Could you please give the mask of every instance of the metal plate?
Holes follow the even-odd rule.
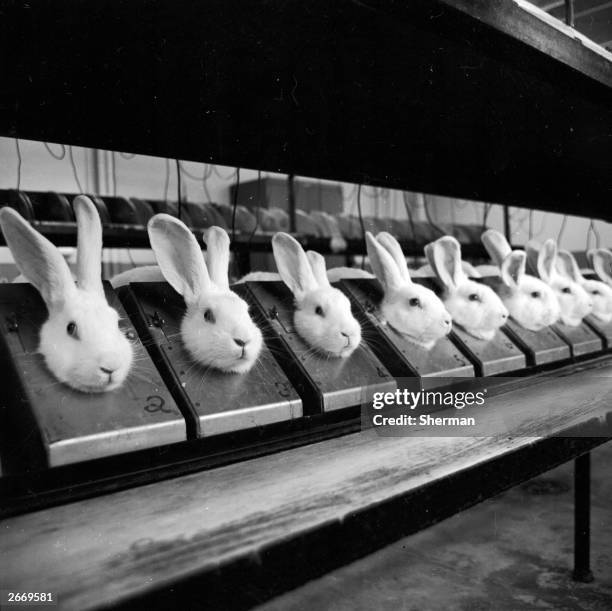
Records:
[[[477,376],[490,376],[517,371],[526,367],[526,360],[525,355],[513,341],[499,329],[492,339],[487,341],[473,337],[460,327],[454,324],[453,329],[449,336],[474,364]],[[442,291],[441,287],[434,278],[415,278],[414,281],[429,288],[438,294]]]
[[[382,288],[376,279],[346,279],[339,283],[339,288],[347,294],[357,309],[357,315],[362,325],[364,339],[376,355],[393,375],[397,377],[423,376],[432,377],[471,377],[475,374],[474,367],[448,336],[438,340],[431,350],[427,350],[408,340],[402,335],[382,322],[379,306],[383,296]]]
[[[595,353],[603,350],[604,346],[602,338],[597,335],[587,324],[583,322],[578,326],[574,327],[558,322],[551,326],[554,330],[570,347],[573,357]]]
[[[269,349],[265,346],[257,363],[250,372],[243,374],[230,374],[204,367],[195,362],[184,347],[180,335],[180,324],[185,312],[184,300],[167,283],[134,283],[125,288],[120,294],[136,328],[143,338],[148,337],[147,345],[166,383],[184,412],[189,414],[189,432],[198,438],[241,430],[294,419],[303,416],[302,402],[295,389],[273,357]]]
[[[562,361],[570,358],[571,356],[569,345],[555,333],[551,327],[547,327],[539,331],[532,331],[524,328],[511,318],[502,329],[525,353],[527,357],[527,362],[529,366],[535,366],[558,361]]]
[[[591,315],[587,316],[584,321],[603,341],[605,350],[612,347],[612,321],[605,323],[597,319]]]
[[[296,332],[293,326],[293,296],[282,282],[251,282],[246,283],[251,295],[250,299],[257,303],[266,315],[268,334],[277,338],[279,347],[283,347],[283,353],[279,349],[275,354],[283,366],[290,368],[295,383],[308,394],[309,409],[313,408],[317,411],[330,411],[359,405],[371,401],[374,392],[395,390],[397,384],[388,371],[364,342],[347,358],[329,358],[315,353]]]
[[[11,436],[15,440],[27,438],[31,455],[44,466],[58,466],[179,442],[186,439],[185,421],[131,325],[117,297],[106,282],[105,289],[108,301],[120,313],[122,330],[134,337],[135,365],[123,387],[107,393],[89,394],[78,392],[57,381],[47,369],[41,355],[36,353],[39,329],[47,316],[46,308],[37,291],[30,284],[14,284],[0,285],[0,322],[3,366],[10,367],[14,380],[5,389],[7,428],[5,439]]]

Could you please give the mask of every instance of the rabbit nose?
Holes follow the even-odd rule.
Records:
[[[248,342],[238,338],[233,338],[233,340],[239,347],[243,348],[247,343]]]
[[[442,322],[444,326],[450,327],[450,326],[452,323],[452,319],[450,318],[444,318]]]
[[[106,374],[110,375],[111,374],[116,370],[107,368],[104,367],[100,367],[100,370]]]

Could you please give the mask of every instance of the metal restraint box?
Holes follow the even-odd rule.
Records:
[[[475,375],[474,367],[467,357],[457,347],[448,336],[439,339],[429,351],[421,347],[387,325],[382,319],[380,309],[383,293],[380,283],[374,279],[346,279],[339,283],[339,287],[351,300],[357,310],[362,327],[364,340],[392,374],[397,377],[425,376],[430,377],[469,377]]]
[[[12,472],[70,464],[183,441],[187,438],[185,420],[149,357],[116,295],[108,283],[104,286],[108,302],[120,313],[120,328],[131,339],[134,351],[134,363],[127,379],[121,387],[110,392],[90,394],[77,391],[56,380],[46,366],[43,357],[37,352],[40,328],[48,316],[46,307],[39,294],[30,284],[0,284],[0,356],[4,373],[2,386],[2,441],[3,465],[6,471]]]
[[[186,308],[183,298],[167,283],[133,283],[120,289],[120,296],[137,330],[145,342],[164,380],[186,417],[190,438],[203,437],[238,431],[299,418],[303,415],[302,401],[293,385],[265,345],[258,360],[250,371],[242,374],[222,372],[197,363],[186,350],[181,339],[180,327]],[[258,322],[256,312],[253,320]]]
[[[371,403],[374,392],[394,391],[397,386],[393,377],[364,341],[348,358],[335,358],[319,354],[298,335],[293,324],[294,302],[292,294],[282,282],[249,282],[244,285],[248,292],[245,297],[249,302],[257,306],[264,315],[264,332],[270,343],[279,362],[299,390],[310,414],[325,412]],[[353,307],[353,315],[358,314]]]

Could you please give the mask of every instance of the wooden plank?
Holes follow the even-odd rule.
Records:
[[[292,543],[301,549],[331,528],[339,528],[371,510],[382,521],[386,502],[409,497],[410,532],[431,522],[427,514],[436,511],[430,491],[432,486],[452,487],[454,481],[460,481],[462,490],[469,489],[469,504],[517,482],[516,477],[526,477],[572,457],[587,447],[569,443],[556,453],[544,438],[612,411],[612,363],[598,369],[578,371],[573,376],[544,378],[535,385],[491,398],[486,409],[488,425],[497,422],[500,434],[495,437],[419,437],[417,432],[405,437],[384,438],[371,430],[205,472],[4,520],[0,526],[0,588],[50,589],[58,593],[61,609],[84,609],[120,601],[195,575],[211,575],[218,569],[244,559],[254,563],[253,573],[278,545]],[[513,468],[490,472],[487,479],[476,479],[466,486],[463,479],[494,460],[501,464],[509,458]],[[454,512],[466,506],[466,497],[456,506],[452,497],[443,497]],[[551,450],[535,462],[530,454],[540,447]],[[399,537],[407,529],[399,523],[393,525]],[[284,564],[298,563],[298,557],[287,556]],[[606,428],[593,429],[589,435],[604,434]],[[600,441],[584,440],[594,445]]]

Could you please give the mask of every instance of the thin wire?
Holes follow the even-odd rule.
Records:
[[[17,177],[16,188],[18,192],[20,190],[21,182],[22,157],[18,138],[15,138],[15,143],[17,155]]]
[[[111,152],[111,163],[112,185],[113,196],[116,197],[117,193],[117,188],[116,165],[116,161],[115,152]]]
[[[433,220],[430,213],[427,195],[423,193],[424,203],[424,208],[427,219],[430,225],[442,235],[446,234]]]
[[[530,208],[529,212],[528,221],[528,238],[530,241],[533,237],[533,220],[534,210]]]
[[[488,217],[492,208],[493,204],[487,203],[485,203],[483,212],[482,231],[486,230]]]
[[[362,186],[363,185],[359,184],[357,190],[357,198],[358,214],[361,227],[363,243],[364,243],[364,253],[365,253],[366,244],[365,233],[365,227],[362,213],[361,202],[361,196]],[[366,254],[362,254],[361,269],[363,270],[365,267],[365,255]]]
[[[558,246],[561,246],[561,239],[565,229],[568,217],[568,216],[569,215],[565,214],[562,221],[560,229],[557,236],[557,242]]]
[[[223,179],[224,180],[230,180],[234,174],[234,171],[231,172],[228,176],[224,176],[218,171],[216,166],[213,165],[213,171],[218,177]]]
[[[170,161],[169,159],[165,159],[165,172],[164,195],[164,200],[167,206],[168,202],[169,192],[170,168]]]
[[[240,183],[240,169],[237,167],[235,170],[236,181],[236,185],[234,191],[233,203],[232,218],[232,243],[235,243],[235,227],[236,211],[238,203],[238,195]]]
[[[181,220],[182,206],[181,180],[181,172],[180,161],[177,159],[175,159],[176,166],[177,182],[177,186],[178,208],[178,219]]]
[[[66,154],[66,146],[62,144],[58,144],[61,148],[61,152],[58,156],[53,152],[49,143],[45,142],[43,142],[44,147],[45,147],[48,152],[54,159],[58,160],[62,160],[65,158]]]
[[[73,150],[72,145],[68,147],[69,154],[69,158],[73,173],[79,194],[83,192],[83,190],[79,179],[75,161],[73,155]]]
[[[261,182],[262,178],[260,169],[258,170],[256,191],[256,206],[255,208],[256,212],[255,216],[256,218],[256,222],[254,227],[248,239],[248,247],[250,252],[252,240],[259,226],[259,213],[261,205]]]
[[[587,231],[586,250],[588,251],[590,247],[590,235],[593,234],[595,241],[595,247],[598,248],[600,247],[600,235],[595,225],[594,219],[590,219],[590,222]]]

